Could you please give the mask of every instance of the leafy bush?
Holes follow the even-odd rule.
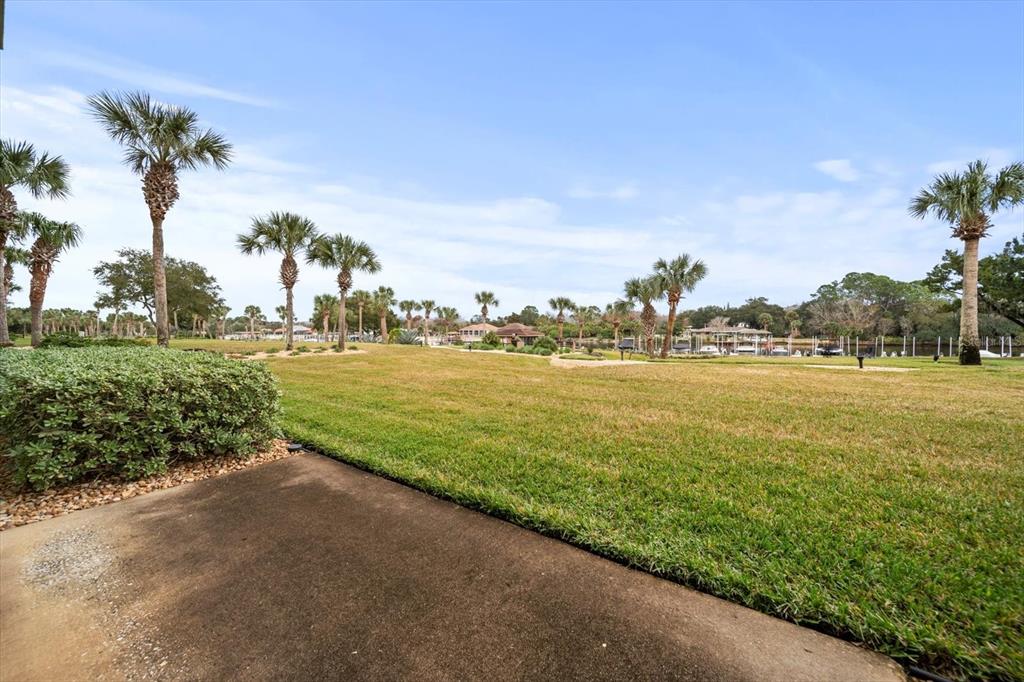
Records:
[[[456,339],[452,341],[452,345],[455,346],[461,346],[465,345],[464,341],[460,338],[456,338]]]
[[[553,352],[557,349],[557,342],[549,336],[542,336],[534,340],[533,347],[537,349],[546,348]]]
[[[486,343],[481,341],[470,344],[471,349],[476,350],[498,350],[502,348],[502,344],[492,344]]]
[[[105,337],[105,338],[93,340],[93,344],[97,346],[112,347],[145,347],[151,345],[150,340],[143,338],[111,337]]]
[[[519,350],[514,346],[510,345],[505,347],[505,351],[508,353],[515,353]]]
[[[399,338],[402,331],[400,328],[393,328],[389,330],[388,335],[387,343],[391,344],[393,343],[397,343]]]
[[[80,336],[76,333],[66,332],[58,332],[45,336],[40,343],[40,347],[49,348],[57,347],[70,348],[79,348],[88,346],[92,344],[92,340],[86,337]]]
[[[483,344],[497,347],[502,345],[501,339],[494,331],[488,331],[481,339],[481,343]]]
[[[274,354],[279,353],[281,349],[277,347],[269,347],[264,351],[268,354]]]
[[[358,350],[358,348],[357,346],[353,344],[348,346],[348,349],[353,350]]]
[[[546,348],[540,348],[537,354],[543,356],[550,356],[552,355],[552,351],[550,349]]]
[[[16,482],[41,489],[99,474],[116,474],[133,479],[159,472],[175,461],[232,453],[243,455],[263,447],[276,433],[278,394],[274,378],[262,363],[233,361],[214,354],[158,349],[96,347],[80,349],[43,349],[28,353],[0,352],[0,448],[10,456]]]
[[[311,351],[311,349],[307,346],[303,345],[298,347],[297,346],[296,351],[300,353],[307,353]]]

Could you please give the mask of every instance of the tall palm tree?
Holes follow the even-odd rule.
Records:
[[[31,315],[31,344],[37,347],[42,340],[43,306],[47,284],[54,265],[63,252],[78,245],[82,236],[82,230],[75,223],[53,221],[38,213],[29,213],[23,215],[27,233],[34,240],[29,250],[29,266],[31,274],[31,281],[29,294]]]
[[[294,312],[293,289],[298,280],[299,270],[295,257],[301,251],[306,250],[311,242],[317,238],[318,234],[316,226],[310,219],[288,212],[272,212],[266,216],[253,218],[249,232],[237,236],[237,245],[244,255],[262,255],[272,250],[283,255],[279,273],[279,280],[286,292],[286,301],[283,314],[278,310],[285,327],[286,349],[293,350]]]
[[[614,344],[618,347],[619,341],[619,330],[623,321],[629,318],[633,311],[632,307],[628,301],[619,299],[611,303],[607,304],[603,315],[603,319],[612,325],[614,337]]]
[[[488,322],[489,307],[498,307],[500,304],[499,300],[495,297],[494,293],[489,291],[482,291],[476,293],[474,297],[477,304],[481,306],[481,315],[485,324]]]
[[[244,310],[244,315],[249,319],[249,330],[251,335],[255,338],[256,328],[256,322],[262,318],[263,314],[260,307],[255,305],[247,305]]]
[[[423,326],[424,334],[423,345],[428,347],[429,334],[430,316],[431,312],[435,310],[436,306],[436,302],[434,300],[426,299],[420,302],[420,304],[424,312],[424,319]]]
[[[953,236],[964,241],[963,284],[960,323],[959,361],[963,365],[981,365],[978,323],[978,259],[979,243],[991,226],[991,216],[1000,210],[1024,204],[1024,163],[1017,162],[1005,167],[994,175],[989,174],[986,163],[979,160],[970,163],[965,171],[939,174],[928,187],[920,191],[911,201],[909,211],[914,217],[923,218],[930,214],[950,224]]]
[[[573,309],[575,305],[572,300],[566,297],[556,297],[549,300],[548,303],[551,309],[556,312],[555,320],[558,326],[558,344],[560,347],[564,345],[563,339],[564,333],[565,311]]]
[[[625,297],[630,302],[641,307],[640,319],[643,327],[646,349],[649,356],[654,357],[654,335],[656,323],[656,311],[654,307],[654,302],[664,297],[665,292],[658,277],[652,275],[647,277],[630,279],[626,281],[624,288]]]
[[[350,301],[357,306],[358,312],[358,333],[361,340],[364,334],[363,317],[364,309],[371,305],[373,298],[371,292],[364,290],[354,290],[350,296]]]
[[[338,270],[337,281],[339,292],[339,328],[338,349],[344,352],[347,333],[346,301],[353,284],[353,274],[356,272],[377,273],[381,267],[376,252],[367,244],[342,233],[329,236],[321,236],[313,240],[307,252],[307,261],[325,268],[332,268]]]
[[[666,342],[662,344],[661,357],[666,359],[673,339],[678,305],[684,294],[692,292],[698,282],[705,278],[708,272],[707,266],[699,259],[693,262],[690,255],[684,253],[671,260],[659,259],[654,263],[654,275],[658,280],[659,286],[666,294],[669,308],[667,325]]]
[[[167,213],[179,197],[177,174],[208,165],[220,170],[227,167],[231,159],[232,147],[220,134],[200,128],[198,114],[187,108],[170,105],[154,100],[146,92],[116,93],[102,92],[88,98],[87,105],[111,138],[125,148],[124,161],[132,171],[143,177],[143,193],[151,216],[154,272],[154,295],[158,345],[169,345],[169,325],[164,255],[163,223]]]
[[[390,308],[397,303],[394,292],[392,288],[381,285],[373,294],[372,305],[379,317],[379,321],[381,338],[381,343],[388,343],[387,314]]]
[[[33,198],[64,199],[69,193],[69,167],[60,156],[54,157],[45,152],[39,154],[31,143],[0,139],[0,347],[10,345],[7,320],[7,300],[9,292],[6,276],[5,252],[12,232],[19,229],[18,205],[12,191],[16,188],[25,188]]]
[[[329,339],[330,327],[330,318],[335,309],[338,307],[338,299],[335,295],[328,293],[317,295],[314,299],[313,320],[320,319],[322,322],[323,333],[325,342]]]
[[[413,312],[421,309],[422,307],[419,302],[412,300],[403,300],[398,303],[399,310],[406,314],[406,329],[412,329],[413,317]]]

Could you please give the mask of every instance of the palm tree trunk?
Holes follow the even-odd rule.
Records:
[[[345,350],[345,338],[347,334],[346,305],[347,292],[344,290],[340,290],[339,311],[339,328],[340,330],[338,344],[338,348],[341,352]]]
[[[3,228],[0,228],[0,347],[11,345],[8,329],[7,314],[7,292],[5,255],[7,235]]]
[[[667,323],[666,338],[662,345],[661,354],[661,358],[667,358],[673,335],[676,316],[676,308],[675,304],[670,303]]]
[[[363,304],[359,304],[358,309],[358,324],[359,326],[358,333],[361,341],[362,340],[363,324]]]
[[[559,335],[558,344],[560,348],[564,345],[564,322],[558,322]]]
[[[291,287],[287,287],[286,292],[286,350],[291,351],[293,348],[293,291]]]
[[[963,284],[960,329],[959,361],[961,365],[981,365],[978,323],[978,264],[979,238],[973,238],[964,241],[963,276]]]
[[[325,306],[324,310],[324,314],[322,316],[322,323],[325,343],[329,341],[329,317],[330,311]]]
[[[153,217],[152,253],[154,268],[154,300],[156,312],[156,324],[157,342],[159,346],[169,347],[169,328],[166,278],[163,233],[163,218]]]
[[[43,321],[42,317],[47,275],[41,266],[33,265],[30,287],[31,331],[31,343],[32,347],[38,347],[42,340]]]
[[[387,343],[387,337],[388,333],[387,329],[386,312],[382,312],[380,315],[380,321],[381,343]]]

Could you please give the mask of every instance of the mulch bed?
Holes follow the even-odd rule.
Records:
[[[101,478],[54,488],[40,492],[17,488],[7,467],[0,467],[0,531],[80,510],[126,499],[149,492],[172,487],[259,465],[296,454],[287,451],[287,441],[275,440],[269,449],[248,457],[221,456],[207,459],[182,462],[171,466],[167,472],[138,480],[125,480],[117,477]]]

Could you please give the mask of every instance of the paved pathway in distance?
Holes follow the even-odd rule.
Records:
[[[188,679],[503,680],[857,680],[904,680],[902,669],[889,659],[827,636],[685,588],[322,457],[306,454],[0,533],[0,677],[4,680]]]

